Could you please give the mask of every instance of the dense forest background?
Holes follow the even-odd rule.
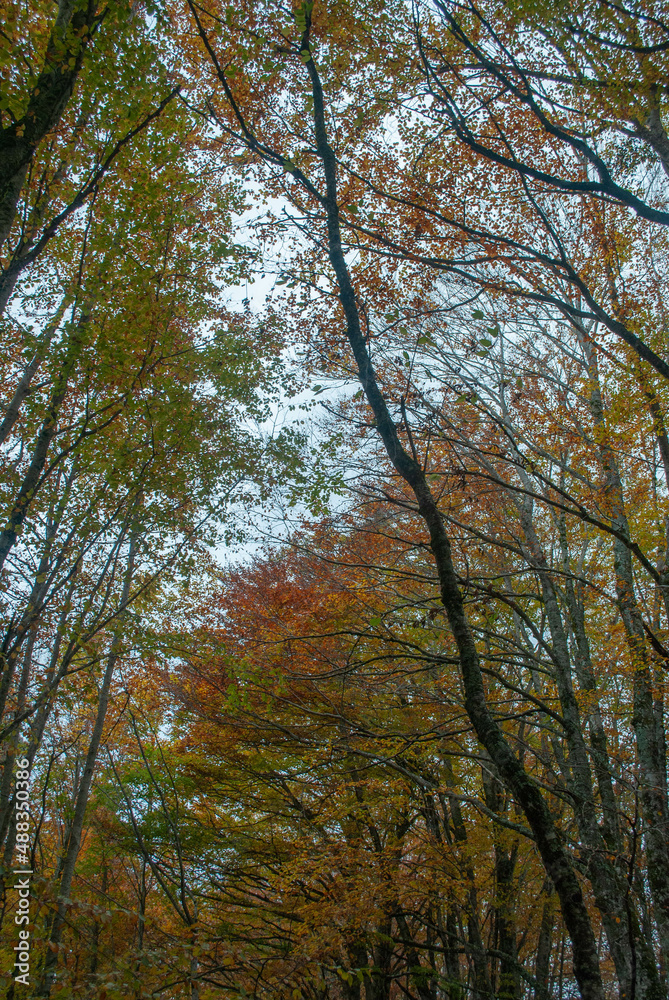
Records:
[[[669,953],[669,828],[665,695],[669,665],[669,8],[660,0],[322,0],[291,4],[254,0],[3,0],[0,22],[0,438],[2,442],[0,753],[1,996],[5,997],[308,1000],[604,1000],[667,1000]],[[17,865],[31,869],[28,925],[17,925]],[[15,980],[20,928],[30,933],[30,982]]]

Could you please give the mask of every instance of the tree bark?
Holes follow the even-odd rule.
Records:
[[[33,377],[46,356],[53,337],[57,330],[70,300],[69,296],[65,294],[53,318],[48,324],[41,337],[34,355],[30,362],[26,367],[21,378],[7,407],[0,428],[0,445],[6,440],[18,418],[21,407],[25,399],[29,395]]]
[[[69,101],[81,69],[84,53],[98,20],[97,0],[59,0],[57,16],[48,41],[43,66],[29,100],[25,115],[0,132],[0,245],[7,239],[16,215],[16,209],[31,161],[40,142],[58,123]]]
[[[663,756],[664,730],[659,732],[653,697],[653,682],[641,612],[636,599],[630,550],[621,540],[615,538],[613,546],[614,566],[619,613],[624,627],[633,675],[633,724],[640,775],[639,792],[643,816],[649,880],[661,952],[669,954],[669,807],[666,796],[666,761]],[[622,483],[615,456],[607,440],[596,357],[589,342],[582,341],[591,380],[590,408],[598,439],[598,450],[605,481],[607,513],[612,525],[624,538],[629,539],[630,535],[624,502]]]
[[[119,654],[122,636],[122,627],[120,623],[113,637],[98,698],[98,707],[83,771],[79,784],[62,867],[57,908],[50,934],[50,945],[54,947],[47,949],[41,979],[37,993],[41,997],[49,997],[56,971],[58,951],[65,923],[68,898],[73,879],[81,842],[84,820],[108,707],[112,680]],[[121,608],[128,604],[135,557],[135,541],[131,540],[121,598]]]
[[[574,971],[583,1000],[605,1000],[594,934],[578,880],[543,796],[514,753],[487,706],[478,653],[466,616],[444,523],[421,466],[403,447],[376,378],[363,333],[355,294],[342,248],[337,197],[337,161],[327,138],[323,92],[319,76],[309,51],[309,18],[300,49],[310,56],[305,64],[310,77],[314,102],[314,127],[317,150],[323,166],[326,182],[325,207],[329,258],[337,279],[340,300],[346,320],[346,334],[357,365],[359,379],[375,417],[378,431],[393,466],[414,493],[420,514],[429,532],[431,548],[438,572],[441,597],[458,650],[465,691],[466,710],[479,740],[489,754],[525,814],[533,833],[546,870],[556,888],[572,945]]]
[[[88,324],[90,317],[87,313],[81,316],[76,329],[70,339],[58,374],[55,380],[46,416],[38,435],[31,461],[13,504],[7,524],[0,534],[0,573],[7,557],[15,543],[25,518],[39,488],[41,477],[45,467],[49,448],[57,430],[57,424],[61,407],[66,397],[69,379],[73,373],[82,344],[84,331]]]

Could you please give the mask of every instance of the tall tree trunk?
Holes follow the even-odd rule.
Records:
[[[601,914],[618,978],[620,1000],[630,1000],[634,996],[639,1000],[656,1000],[664,996],[653,951],[648,949],[638,915],[629,896],[626,878],[617,865],[609,860],[610,852],[598,823],[589,757],[583,736],[579,705],[573,689],[570,652],[560,606],[545,554],[537,537],[527,503],[521,500],[519,504],[522,527],[526,538],[528,561],[537,572],[550,633],[554,671],[565,729],[568,752],[568,786],[573,798],[578,829],[585,849],[584,854],[596,904]],[[642,963],[635,962],[636,952],[644,954]]]
[[[0,572],[8,555],[15,543],[24,520],[39,488],[51,442],[55,435],[61,407],[66,397],[69,379],[73,373],[83,341],[84,333],[91,316],[86,312],[80,318],[76,329],[70,336],[60,369],[54,383],[47,413],[37,437],[31,461],[15,499],[5,527],[0,534]]]
[[[604,1000],[595,936],[577,877],[540,790],[524,769],[488,708],[477,649],[467,620],[443,520],[420,463],[404,449],[379,386],[366,346],[355,294],[341,243],[337,189],[337,163],[327,136],[324,101],[320,78],[309,52],[310,19],[308,15],[301,48],[307,57],[306,67],[310,77],[314,102],[314,124],[316,145],[325,175],[326,193],[322,203],[326,213],[329,258],[337,279],[340,300],[346,320],[346,334],[357,366],[360,382],[374,414],[379,435],[396,470],[414,493],[420,514],[429,532],[430,545],[438,572],[441,597],[458,650],[465,693],[466,710],[478,738],[489,754],[528,820],[545,867],[556,888],[572,945],[574,971],[583,1000]]]
[[[495,934],[497,942],[497,949],[503,954],[500,958],[499,979],[496,995],[501,1000],[518,1000],[520,993],[519,968],[515,914],[516,903],[515,870],[518,846],[517,838],[510,844],[505,843],[509,838],[501,834],[499,826],[493,823],[493,829],[495,864]],[[488,808],[498,814],[504,811],[502,788],[494,776],[487,777],[484,772],[484,786],[485,800]]]
[[[607,737],[602,718],[601,709],[597,695],[597,686],[591,658],[590,645],[585,626],[585,617],[583,605],[577,598],[570,567],[569,554],[565,517],[561,515],[559,525],[560,541],[565,582],[564,586],[568,613],[576,648],[574,667],[580,688],[588,694],[590,743],[602,810],[602,835],[610,852],[616,855],[620,854],[622,847],[619,818],[613,785]]]
[[[486,1000],[494,994],[480,927],[480,910],[473,866],[468,858],[464,868],[468,884],[467,930],[468,942],[467,950],[473,973],[473,994],[477,1000]],[[449,799],[450,810],[455,840],[467,851],[467,833],[459,800],[452,795]],[[445,769],[449,785],[455,785],[450,760],[445,760]]]
[[[648,653],[642,615],[636,599],[630,550],[624,539],[629,540],[630,534],[624,502],[622,483],[615,455],[608,443],[596,356],[589,341],[582,339],[591,383],[589,402],[598,442],[598,452],[604,475],[608,518],[611,524],[622,538],[615,538],[613,545],[614,567],[619,612],[624,627],[633,675],[633,724],[640,778],[639,793],[642,808],[649,880],[661,953],[669,954],[669,807],[666,794],[666,760],[663,755],[665,736],[663,726],[660,732],[654,705],[652,673]]]
[[[97,3],[93,0],[59,0],[57,15],[47,45],[43,66],[30,95],[24,116],[0,131],[0,245],[8,238],[15,217],[17,205],[31,161],[40,142],[58,123],[69,101],[81,69],[84,53],[97,22]]]
[[[112,641],[103,676],[98,699],[98,707],[83,771],[79,784],[62,866],[57,907],[50,934],[50,946],[47,950],[38,991],[39,997],[49,997],[52,988],[58,957],[58,951],[65,923],[66,905],[73,879],[81,842],[85,815],[107,711],[112,681],[122,639],[123,614]],[[121,596],[121,607],[125,608],[128,602],[135,558],[135,543],[133,538],[130,543],[127,566]]]
[[[536,984],[534,994],[534,1000],[548,1000],[549,994],[550,961],[554,928],[554,914],[555,906],[553,886],[547,878],[542,889],[542,895],[544,899],[538,939],[535,964],[535,976]]]
[[[0,426],[0,445],[6,440],[18,418],[22,404],[30,392],[32,380],[35,374],[47,355],[51,342],[61,322],[66,309],[71,300],[70,296],[65,294],[53,318],[47,325],[39,340],[38,344],[32,359],[26,366],[9,403],[6,408],[4,417]]]

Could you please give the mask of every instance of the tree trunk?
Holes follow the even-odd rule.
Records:
[[[97,3],[93,0],[59,0],[57,16],[48,41],[43,66],[31,93],[24,116],[0,131],[0,245],[8,238],[15,217],[17,205],[31,161],[40,142],[58,123],[71,97],[82,63],[85,50],[96,25]]]
[[[583,1000],[604,1000],[595,936],[578,880],[540,790],[521,765],[488,708],[477,649],[466,616],[444,523],[421,466],[403,447],[376,378],[363,335],[357,303],[341,243],[337,194],[337,161],[327,137],[322,86],[313,58],[305,63],[312,85],[316,145],[326,178],[326,195],[323,203],[326,213],[329,258],[337,279],[340,300],[346,320],[346,334],[357,365],[360,382],[374,414],[379,435],[396,470],[413,491],[420,514],[429,532],[431,548],[438,572],[441,597],[458,650],[465,693],[466,710],[478,738],[494,762],[502,778],[512,791],[532,830],[546,870],[556,888],[572,945],[574,971]],[[309,19],[300,49],[309,54]]]
[[[614,568],[619,611],[624,627],[633,675],[633,723],[640,776],[639,792],[643,815],[649,882],[653,899],[660,949],[665,955],[669,953],[669,807],[666,796],[666,760],[663,756],[664,730],[658,731],[658,719],[654,709],[653,682],[641,612],[636,599],[630,550],[623,540],[616,538],[613,544]],[[630,539],[629,526],[625,510],[622,483],[614,453],[608,444],[596,357],[589,343],[584,339],[583,344],[591,381],[590,408],[598,439],[598,450],[605,481],[607,512],[611,524],[624,539]]]
[[[84,331],[88,324],[90,317],[87,313],[80,317],[76,330],[70,337],[60,371],[55,381],[47,413],[37,438],[31,461],[13,505],[7,524],[0,534],[0,572],[8,555],[15,543],[24,520],[39,488],[41,478],[45,465],[50,444],[56,433],[60,409],[66,396],[69,379],[74,369],[82,344]]]
[[[549,879],[546,879],[542,889],[544,900],[536,953],[535,972],[536,984],[534,994],[534,1000],[548,1000],[549,992],[550,963],[554,925],[554,911],[555,907],[553,887]]]
[[[110,689],[122,639],[122,624],[119,624],[112,641],[99,694],[98,708],[84,767],[76,797],[74,810],[62,866],[57,909],[50,933],[50,947],[47,951],[38,992],[39,997],[49,997],[56,970],[58,952],[66,917],[67,901],[73,879],[83,831],[84,819],[109,702]],[[135,542],[131,540],[121,599],[121,608],[127,606],[133,572],[135,555]]]

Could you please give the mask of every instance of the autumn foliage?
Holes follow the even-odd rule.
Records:
[[[605,1000],[666,1000],[669,946],[669,811],[665,701],[669,658],[669,362],[666,307],[669,254],[668,13],[662,3],[576,0],[540,5],[455,0],[298,2],[7,0],[0,29],[0,503],[0,685],[1,993],[4,997],[307,1000]],[[17,858],[30,862],[30,982],[15,979]],[[31,771],[29,844],[18,824],[17,760]]]

